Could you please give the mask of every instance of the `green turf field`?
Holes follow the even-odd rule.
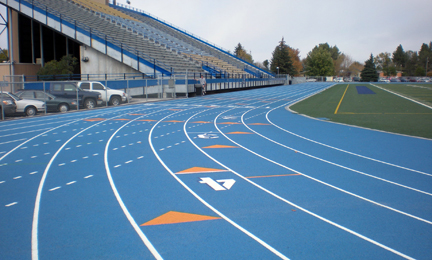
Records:
[[[318,118],[324,118],[331,121],[397,133],[428,138],[432,138],[432,109],[421,105],[376,87],[367,83],[356,83],[354,84],[338,84],[322,92],[296,104],[290,107],[290,109],[299,113]],[[399,84],[378,84],[376,85],[394,92],[397,92],[431,106],[432,100],[432,84],[415,85],[415,87]],[[358,94],[356,86],[366,86],[376,94]]]

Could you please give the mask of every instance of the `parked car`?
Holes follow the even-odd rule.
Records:
[[[103,101],[102,100],[102,96],[100,93],[91,91],[85,91],[80,88],[75,82],[50,82],[49,93],[57,97],[72,99],[76,99],[76,97],[80,107],[85,107],[83,108],[91,109],[96,107],[102,105]]]
[[[402,81],[398,78],[392,78],[391,77],[390,82],[400,82]]]
[[[16,109],[17,107],[14,100],[8,95],[4,93],[0,93],[0,117],[2,117],[4,115],[12,115],[16,113]]]
[[[23,99],[11,93],[7,92],[3,92],[3,95],[5,95],[10,98],[15,102],[16,106],[16,113],[23,113],[27,116],[33,116],[37,114],[39,112],[44,112],[45,110],[45,103],[41,101],[28,99]]]
[[[335,77],[333,81],[336,82],[344,82],[343,78],[341,77],[336,77],[336,79]]]
[[[21,90],[14,93],[19,97],[20,97],[24,99],[32,99],[41,101],[46,103],[46,105],[47,111],[64,112],[66,112],[70,110],[76,110],[77,108],[77,101],[73,99],[69,99],[57,97],[51,94],[45,92],[41,90]]]
[[[360,82],[360,77],[353,77],[353,81],[356,82]]]
[[[385,78],[379,78],[378,82],[390,83],[389,82],[391,81],[389,79]]]
[[[404,77],[403,77],[399,79],[401,80],[399,81],[404,82],[409,82],[409,79]]]
[[[102,95],[102,99],[105,105],[108,99],[108,101],[110,105],[116,106],[126,102],[130,101],[131,97],[127,97],[129,96],[123,91],[119,90],[115,90],[105,86],[99,82],[87,81],[89,82],[78,82],[78,86],[82,89],[85,90],[98,92]]]

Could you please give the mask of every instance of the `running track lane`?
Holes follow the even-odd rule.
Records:
[[[386,259],[399,257],[425,259],[431,255],[430,160],[423,160],[425,150],[430,151],[431,141],[328,123],[289,113],[284,107],[331,85],[327,84],[302,84],[229,93],[150,104],[129,106],[4,122],[0,123],[0,202],[4,205],[0,208],[2,240],[0,255],[6,259],[30,259],[33,245],[33,258],[101,258],[129,259],[133,258],[198,259],[279,258],[302,259]],[[184,223],[176,223],[179,213],[196,218]],[[39,218],[35,229],[35,204],[39,188]],[[37,244],[30,240],[31,233]],[[207,220],[197,221],[196,216]]]

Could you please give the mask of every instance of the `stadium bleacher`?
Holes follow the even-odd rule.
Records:
[[[47,11],[70,21],[77,21],[83,27],[90,28],[91,33],[102,35],[107,43],[113,42],[117,47],[120,43],[122,49],[130,50],[131,53],[141,53],[145,56],[140,56],[142,60],[147,60],[149,64],[156,64],[164,71],[172,73],[183,73],[187,71],[193,73],[208,73],[215,75],[245,74],[258,77],[268,73],[248,63],[219,48],[159,20],[144,12],[137,11],[137,9],[132,10],[120,5],[106,5],[90,0],[21,0],[40,7],[45,6]]]

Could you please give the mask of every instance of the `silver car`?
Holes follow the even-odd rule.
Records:
[[[39,112],[44,112],[45,110],[45,103],[37,100],[23,99],[11,93],[7,92],[3,92],[3,96],[4,95],[8,96],[14,100],[17,107],[16,108],[16,112],[19,113],[25,113],[26,116],[33,116],[37,114]]]

